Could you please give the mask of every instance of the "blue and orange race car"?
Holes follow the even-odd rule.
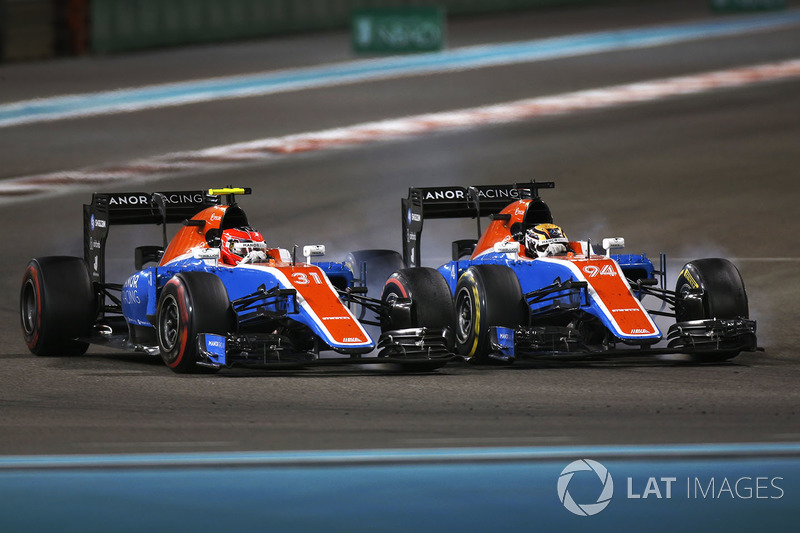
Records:
[[[431,326],[453,328],[458,353],[475,362],[509,361],[524,357],[597,358],[609,356],[681,353],[701,362],[728,360],[742,351],[756,351],[756,322],[750,319],[744,282],[735,266],[726,259],[702,259],[691,261],[681,268],[674,291],[666,288],[666,258],[662,253],[658,269],[645,254],[611,254],[625,245],[622,237],[601,240],[606,253],[597,253],[591,240],[570,240],[554,222],[549,208],[539,196],[539,190],[554,188],[553,182],[487,186],[412,188],[402,203],[404,267],[390,276],[381,295],[387,305],[398,299],[412,300],[413,321],[393,322],[385,315],[383,328]],[[436,269],[420,267],[421,235],[425,219],[472,217],[478,220],[478,238],[453,241],[452,260]],[[653,317],[661,315],[673,320],[665,338]],[[643,302],[645,296],[656,297],[662,308],[648,311]],[[481,231],[481,216],[491,219],[485,231]]]
[[[295,250],[268,247],[261,234],[250,226],[244,211],[235,201],[235,195],[250,194],[250,190],[229,188],[206,191],[177,191],[158,193],[96,193],[84,208],[84,257],[43,257],[30,260],[23,278],[20,302],[22,328],[27,347],[36,355],[64,355],[85,353],[90,343],[159,355],[174,372],[211,371],[234,365],[260,367],[341,363],[397,363],[411,370],[429,370],[444,365],[452,356],[452,332],[444,328],[386,328],[375,341],[364,326],[380,324],[364,317],[371,311],[384,322],[409,314],[410,303],[402,300],[389,303],[367,295],[367,274],[371,264],[381,287],[390,267],[402,265],[399,253],[383,250],[354,251],[344,262],[312,262],[311,258],[324,254],[324,245],[304,246],[302,262],[297,260]],[[105,251],[111,225],[162,224],[164,245],[135,248],[136,272],[121,284],[106,282]],[[184,224],[168,243],[166,226],[172,223]],[[378,348],[377,356],[364,357]]]

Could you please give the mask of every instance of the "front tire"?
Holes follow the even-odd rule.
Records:
[[[89,334],[96,317],[96,300],[88,270],[83,259],[76,257],[51,256],[31,260],[25,270],[20,293],[20,312],[23,334],[26,344],[31,352],[38,356],[81,355],[87,351],[89,344],[75,339]]]
[[[381,322],[382,332],[408,328],[453,329],[455,322],[449,286],[443,276],[435,269],[422,267],[397,270],[393,273],[385,283],[381,297],[384,302],[391,302],[403,297],[411,300],[411,313],[401,322],[384,317]],[[433,361],[403,364],[405,370],[413,372],[425,372],[434,370],[445,365],[448,361]]]
[[[452,328],[455,322],[453,313],[452,302],[449,287],[443,276],[435,269],[422,267],[399,270],[391,275],[385,284],[381,298],[384,302],[399,298],[406,298],[412,300],[411,314],[407,322],[399,323],[390,323],[383,321],[382,325],[383,331],[398,329],[427,327],[425,328]]]
[[[459,353],[473,363],[482,364],[495,362],[491,357],[490,328],[496,326],[514,328],[527,323],[527,308],[517,276],[510,268],[502,265],[477,265],[471,267],[462,275],[457,284],[454,302],[456,318],[456,347]]]
[[[676,322],[710,319],[722,319],[749,318],[748,300],[743,280],[736,266],[726,259],[711,258],[695,260],[685,264],[678,277],[676,284]],[[738,355],[740,351],[728,351],[719,353],[696,354],[692,357],[699,362],[716,362],[729,360]]]
[[[228,295],[224,285],[218,276],[205,272],[183,272],[177,274],[166,283],[162,290],[158,305],[157,324],[157,334],[161,356],[167,366],[177,373],[208,372],[216,369],[197,365],[199,358],[197,339],[198,333],[210,333],[225,335],[233,328],[233,316]]]

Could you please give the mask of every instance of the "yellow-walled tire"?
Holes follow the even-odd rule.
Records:
[[[456,317],[456,349],[460,354],[474,363],[480,364],[495,361],[489,357],[491,349],[489,331],[492,326],[500,326],[512,328],[527,324],[528,316],[527,306],[524,300],[519,282],[514,272],[504,265],[477,265],[469,268],[459,279],[454,296],[454,305]]]

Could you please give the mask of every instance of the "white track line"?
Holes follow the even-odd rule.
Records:
[[[566,114],[636,103],[650,102],[672,97],[698,94],[772,81],[800,78],[800,58],[782,62],[676,77],[528,99],[493,105],[385,120],[320,131],[269,138],[193,151],[167,154],[120,164],[18,177],[0,182],[0,198],[32,197],[36,195],[71,192],[75,186],[94,185],[132,180],[142,180],[260,161],[278,156],[369,144],[382,141],[413,137],[436,132],[515,122],[540,117]]]

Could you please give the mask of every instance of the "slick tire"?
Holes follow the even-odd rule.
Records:
[[[96,299],[87,267],[83,259],[76,257],[52,256],[30,260],[23,277],[20,295],[20,312],[23,335],[27,346],[32,353],[39,356],[61,356],[82,355],[88,348],[89,344],[75,339],[89,335],[96,316]]]
[[[422,327],[436,329],[448,328],[452,331],[455,322],[449,285],[438,271],[432,268],[418,267],[399,270],[393,273],[386,281],[381,296],[382,301],[389,301],[399,298],[407,298],[412,301],[409,321],[405,323],[392,323],[386,320],[382,320],[382,331]],[[432,361],[405,364],[401,365],[406,372],[429,372],[444,366],[448,361]]]
[[[456,319],[455,337],[457,351],[474,364],[488,364],[496,361],[488,356],[491,350],[489,330],[493,325],[513,328],[527,323],[527,309],[519,282],[514,272],[504,265],[477,265],[469,268],[460,278],[457,285],[454,300]]]
[[[455,323],[449,286],[441,274],[435,269],[422,267],[397,270],[391,275],[385,283],[381,297],[383,301],[399,298],[407,298],[412,301],[410,322],[399,324],[383,322],[383,330],[425,327],[430,328],[452,328]]]
[[[181,272],[170,279],[162,289],[158,304],[157,321],[157,336],[162,359],[168,367],[177,373],[205,373],[217,370],[197,365],[199,359],[197,341],[197,334],[202,333],[213,333],[223,335],[232,330],[234,320],[229,298],[223,282],[213,274],[205,272]]]
[[[749,318],[748,300],[743,280],[736,266],[726,259],[711,258],[695,260],[685,264],[678,276],[676,287],[677,300],[676,307],[676,322],[682,322],[691,320]],[[698,354],[693,357],[697,362],[713,362],[729,360],[738,355],[738,351],[709,354]],[[694,296],[691,291],[698,289],[702,290],[702,297]]]

